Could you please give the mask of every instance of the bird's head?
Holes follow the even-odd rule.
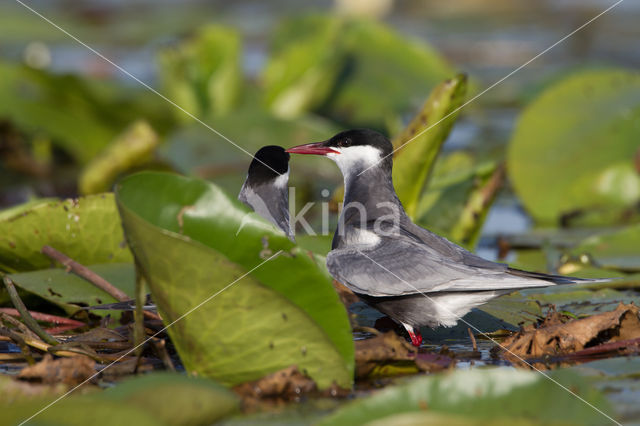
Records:
[[[280,146],[271,145],[263,147],[255,154],[248,171],[247,182],[250,186],[255,187],[272,182],[274,179],[283,180],[285,184],[288,177],[289,163],[290,155]]]
[[[367,129],[355,129],[341,132],[326,141],[301,145],[285,150],[289,153],[321,155],[332,159],[339,167],[345,177],[354,174],[358,174],[370,169],[381,168],[391,172],[393,147],[390,141],[383,135],[375,131]]]

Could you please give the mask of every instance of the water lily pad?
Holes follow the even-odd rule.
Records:
[[[126,244],[112,193],[103,194],[60,201],[44,201],[35,205],[31,204],[0,221],[0,269],[9,272],[18,272],[44,269],[51,266],[51,260],[39,252],[45,244],[51,246],[84,265],[115,262],[132,262],[131,254]]]
[[[112,296],[80,277],[63,269],[46,269],[42,270],[19,273],[8,275],[20,289],[37,295],[61,307],[69,314],[74,314],[84,306],[90,306],[118,302]],[[135,271],[132,263],[111,263],[105,264],[88,266],[88,268],[124,292],[132,298],[134,297],[135,277]],[[107,315],[118,316],[121,312],[104,310],[92,311],[99,315]]]
[[[213,294],[220,292],[212,301],[194,311],[171,327],[169,331],[188,372],[215,378],[227,385],[256,379],[294,364],[308,373],[323,389],[335,382],[344,387],[350,387],[353,371],[353,344],[347,314],[332,286],[322,258],[295,246],[282,234],[232,201],[217,187],[204,181],[167,174],[147,172],[125,178],[118,186],[117,193],[122,216],[129,242],[148,280],[154,298],[167,322],[174,321]],[[263,262],[280,250],[285,252],[271,260]],[[226,286],[239,279],[237,283],[222,292]],[[247,277],[240,279],[247,271],[252,271]]]
[[[585,239],[576,247],[571,252],[572,255],[579,257],[584,255],[588,256],[590,261],[599,267],[629,272],[640,272],[640,225],[635,225],[606,234],[601,234]]]
[[[513,183],[526,208],[539,223],[556,224],[563,216],[580,214],[583,210],[598,210],[617,211],[620,218],[623,210],[640,200],[640,176],[634,165],[634,157],[637,153],[640,130],[637,125],[640,114],[640,74],[622,70],[596,70],[581,72],[556,83],[541,94],[523,113],[510,143],[508,155],[508,166]]]
[[[103,392],[95,392],[90,395],[73,395],[55,403],[40,413],[37,412],[53,401],[53,397],[45,398],[38,396],[29,398],[22,396],[0,402],[0,408],[3,413],[3,424],[17,424],[38,413],[29,423],[83,426],[96,422],[101,425],[120,425],[125,424],[148,425],[191,425],[210,424],[238,410],[238,398],[232,393],[216,383],[202,378],[190,378],[181,374],[169,373],[153,373],[142,377],[131,378]]]
[[[121,403],[134,405],[154,414],[157,418],[167,424],[174,425],[187,425],[210,424],[239,410],[239,401],[237,396],[215,382],[202,378],[188,377],[182,374],[172,373],[155,373],[144,376],[128,379],[106,390],[101,396],[105,399],[120,401]]]
[[[371,396],[348,404],[323,420],[320,425],[359,425],[404,413],[421,413],[428,409],[429,413],[461,416],[475,421],[481,419],[487,423],[506,418],[522,421],[546,423],[561,420],[567,424],[602,424],[609,420],[589,405],[589,403],[611,416],[611,409],[601,393],[588,386],[586,380],[573,373],[562,371],[551,373],[552,377],[564,386],[571,389],[586,400],[587,404],[537,372],[517,370],[506,368],[492,368],[461,371],[414,379],[405,384],[387,388]]]

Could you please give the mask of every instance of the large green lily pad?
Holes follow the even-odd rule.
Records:
[[[125,178],[117,187],[117,197],[128,239],[164,318],[169,322],[173,322],[212,295],[218,293],[215,298],[176,323],[169,330],[187,370],[202,375],[215,378],[225,384],[234,384],[255,379],[293,364],[305,371],[323,388],[335,382],[344,387],[350,387],[353,370],[353,344],[347,314],[332,286],[322,258],[295,246],[281,233],[274,230],[271,225],[240,207],[213,184],[169,174],[145,172]],[[282,254],[264,262],[281,249]],[[250,275],[240,278],[250,270]]]
[[[125,404],[130,404],[144,409],[169,425],[196,425],[212,423],[239,410],[239,399],[236,395],[217,383],[203,378],[191,377],[176,373],[154,373],[139,377],[131,378],[108,389],[101,396],[105,399],[115,400]]]
[[[640,73],[622,70],[597,70],[578,73],[555,84],[540,95],[522,114],[511,141],[508,154],[508,168],[515,188],[528,211],[541,223],[554,224],[564,215],[586,210],[619,212],[640,200],[640,176],[634,165],[640,133],[637,123],[640,116]]]
[[[52,265],[51,260],[40,252],[44,245],[49,245],[84,265],[115,262],[132,262],[131,254],[126,244],[112,193],[97,195],[59,201],[46,201],[34,204],[30,203],[23,209],[16,209],[11,216],[4,217],[0,222],[0,269],[9,272],[18,272],[45,269]]]
[[[545,424],[561,421],[565,424],[605,424],[609,420],[598,412],[595,407],[612,416],[611,407],[599,392],[589,387],[586,381],[577,375],[563,371],[551,373],[553,379],[570,389],[594,407],[587,404],[539,373],[508,368],[466,370],[414,379],[406,384],[387,388],[370,397],[352,402],[326,418],[320,425],[362,425],[374,420],[384,419],[401,414],[429,412],[435,414],[462,416],[473,421],[484,420],[486,424],[507,419],[517,422],[533,422]]]
[[[238,398],[232,393],[215,382],[201,378],[191,378],[182,374],[170,373],[153,373],[145,376],[131,378],[103,392],[99,391],[88,395],[73,395],[56,402],[38,414],[38,412],[54,400],[53,396],[49,398],[17,394],[0,402],[0,408],[3,413],[2,424],[14,425],[33,417],[28,424],[46,424],[84,426],[88,424],[113,425],[131,424],[142,425],[195,425],[210,424],[237,411],[239,407]]]

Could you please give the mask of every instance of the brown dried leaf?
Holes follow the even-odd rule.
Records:
[[[339,296],[342,303],[347,307],[356,302],[360,300],[353,292],[337,280],[333,280],[332,283],[335,289]]]
[[[446,368],[452,364],[453,360],[443,355],[421,353],[404,339],[392,331],[364,340],[355,341],[356,378],[365,378],[373,376],[403,374],[411,374],[420,371],[435,372]]]
[[[546,356],[554,356],[570,354],[588,348],[613,342],[640,338],[640,329],[639,308],[632,304],[626,305],[620,303],[614,311],[605,312],[585,318],[567,321],[566,317],[554,312],[548,315],[546,319],[539,325],[530,325],[505,340],[501,346],[507,349],[503,356],[514,361],[518,358],[514,354],[522,358],[538,358]]]
[[[42,360],[35,365],[24,368],[18,375],[18,379],[39,382],[45,384],[52,384],[63,383],[69,385],[76,385],[83,382],[95,373],[95,362],[88,357],[82,356],[54,359],[50,354],[46,354]]]
[[[313,392],[317,389],[314,381],[300,372],[296,366],[292,366],[266,376],[259,380],[242,384],[235,387],[234,391],[244,398],[281,398],[288,401],[298,399],[301,395]]]

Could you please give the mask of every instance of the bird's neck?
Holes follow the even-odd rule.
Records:
[[[374,221],[382,217],[386,217],[390,215],[403,216],[405,212],[397,196],[392,182],[391,173],[382,167],[373,167],[359,174],[355,172],[345,175],[345,193],[343,207],[343,215],[347,222],[360,221],[362,212],[366,212],[364,218],[366,222]]]

